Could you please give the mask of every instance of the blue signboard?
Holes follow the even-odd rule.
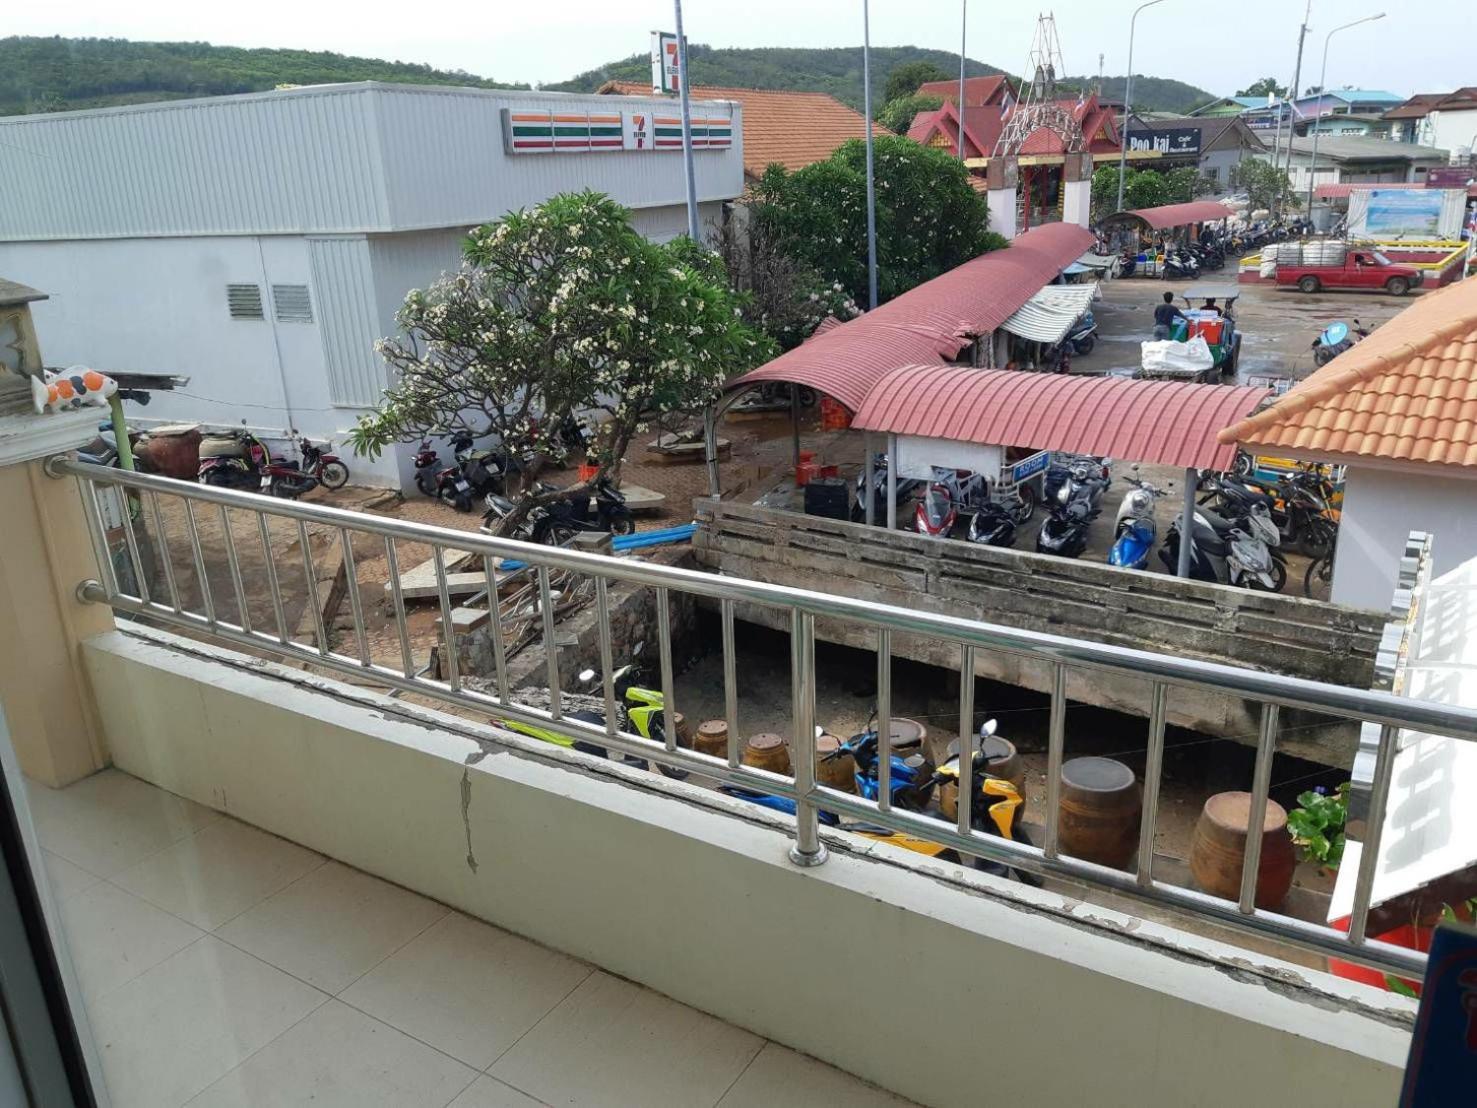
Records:
[[[1013,482],[1018,483],[1048,468],[1050,460],[1050,451],[1042,451],[1014,465],[1011,470],[1011,478]]]
[[[1453,1108],[1474,1103],[1474,1092],[1477,1088],[1477,929],[1443,923],[1435,932],[1429,953],[1419,1012],[1413,1034],[1399,1108]]]
[[[1403,190],[1389,189],[1372,189],[1369,194],[1364,234],[1376,239],[1421,238],[1439,238],[1444,195],[1438,190],[1416,189]]]

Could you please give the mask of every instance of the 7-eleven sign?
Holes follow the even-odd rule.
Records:
[[[652,58],[652,86],[655,93],[676,93],[679,89],[679,73],[677,35],[670,33],[654,31],[651,34]]]

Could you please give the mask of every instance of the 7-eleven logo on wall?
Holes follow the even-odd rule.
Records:
[[[679,89],[679,72],[677,39],[676,34],[654,31],[651,33],[652,55],[652,86],[654,92],[667,93],[676,93]]]

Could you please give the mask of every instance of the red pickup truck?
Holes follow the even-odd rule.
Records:
[[[1275,280],[1278,286],[1295,286],[1305,293],[1315,293],[1323,289],[1382,289],[1397,297],[1422,284],[1423,272],[1415,267],[1395,264],[1378,251],[1370,249],[1349,249],[1342,265],[1303,265],[1277,264]]]

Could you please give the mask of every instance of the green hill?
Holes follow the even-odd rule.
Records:
[[[1187,113],[1216,99],[1215,95],[1201,88],[1173,79],[1151,77],[1135,74],[1133,91],[1135,108],[1149,111]],[[1102,78],[1102,95],[1105,99],[1122,102],[1127,78],[1120,76]],[[1066,78],[1066,83],[1078,86],[1097,87],[1097,79],[1090,77]]]
[[[201,43],[154,43],[112,39],[13,37],[0,39],[0,116],[268,90],[280,84],[310,84],[366,80],[485,87],[514,87],[463,72],[439,70],[423,65],[298,50],[224,47]]]
[[[694,84],[733,87],[825,92],[859,109],[862,104],[862,48],[723,48],[691,43],[687,54]],[[958,74],[959,55],[944,51],[907,46],[872,48],[871,59],[874,110],[880,106],[887,75],[896,65],[917,61],[930,62],[949,74]],[[540,86],[553,91],[593,92],[608,79],[650,81],[651,65],[648,54],[638,54],[589,70],[566,81]],[[1001,74],[1000,69],[972,60],[967,63],[968,76]]]

